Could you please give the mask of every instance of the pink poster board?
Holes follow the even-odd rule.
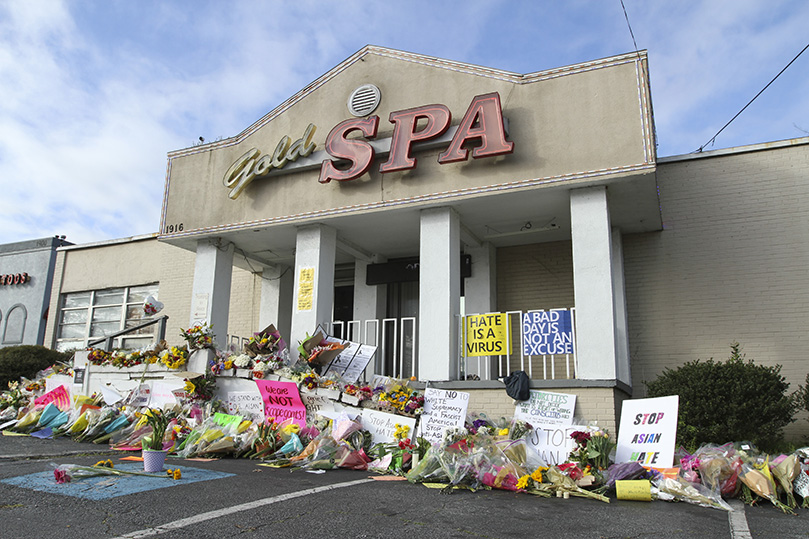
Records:
[[[42,405],[44,406],[52,402],[61,410],[64,411],[71,408],[71,402],[70,395],[65,386],[61,385],[52,390],[35,399],[35,405]]]
[[[301,427],[306,427],[306,408],[302,401],[299,393],[297,384],[291,382],[287,382],[267,380],[254,380],[258,388],[264,403],[264,412],[265,418],[273,417],[277,423],[290,418]]]

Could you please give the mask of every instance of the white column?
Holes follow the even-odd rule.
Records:
[[[617,377],[613,265],[611,229],[608,208],[606,188],[602,186],[571,190],[570,197],[571,225],[576,316],[576,335],[578,370],[577,377],[581,379],[600,379],[613,380]]]
[[[622,239],[619,228],[612,228],[612,268],[614,299],[617,379],[631,386],[631,370],[629,353],[628,332],[623,256]]]
[[[293,288],[294,284],[293,268],[286,266],[266,267],[262,273],[259,324],[258,331],[273,323],[284,338],[289,338],[291,326]]]
[[[465,310],[464,314],[480,314],[496,311],[496,248],[490,243],[486,242],[477,247],[466,247],[465,252],[471,256],[471,277],[466,278],[464,301]],[[479,357],[467,358],[467,374],[476,374],[483,380],[494,371],[490,370],[495,367],[496,356]]]
[[[336,230],[323,225],[312,225],[298,229],[296,244],[294,282],[294,291],[290,342],[289,344],[291,355],[296,358],[298,343],[305,339],[307,332],[311,334],[320,325],[327,329],[332,317],[334,293],[334,274],[336,251]]]
[[[381,342],[382,319],[386,316],[387,285],[366,285],[367,268],[370,262],[357,259],[355,263],[354,282],[354,296],[353,319],[359,321],[361,326],[359,330],[362,337],[362,342],[378,346]],[[380,360],[379,353],[369,364],[365,371],[365,379],[370,381],[376,372],[375,363]],[[373,263],[381,263],[385,261],[384,257],[374,256]],[[369,320],[376,320],[375,323],[365,324]],[[359,341],[359,337],[355,337],[354,341]]]
[[[458,215],[450,208],[434,208],[421,211],[420,220],[420,249],[419,328],[418,350],[419,360],[418,376],[420,380],[440,381],[456,379],[458,374],[458,318],[460,306],[460,229]]]
[[[228,324],[234,247],[233,243],[223,242],[220,238],[212,240],[202,240],[198,242],[196,252],[194,278],[192,288],[192,305],[190,319],[192,325],[199,322],[206,322],[212,325],[216,343],[220,347],[227,347]]]

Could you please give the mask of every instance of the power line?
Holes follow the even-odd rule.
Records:
[[[735,115],[710,139],[704,144],[697,149],[694,153],[701,153],[706,146],[714,143],[717,136],[727,127],[751,104],[793,63],[809,48],[809,43],[764,87]]]
[[[638,47],[635,38],[634,34],[631,27],[626,9],[623,0],[620,0],[620,1],[627,24],[634,46],[636,54],[638,51]]]

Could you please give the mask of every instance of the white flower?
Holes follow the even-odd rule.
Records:
[[[235,355],[230,357],[234,364],[238,368],[247,368],[252,364],[252,359],[248,355],[244,354]]]

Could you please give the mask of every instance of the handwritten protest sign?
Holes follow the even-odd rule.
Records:
[[[254,380],[258,388],[263,400],[265,417],[269,418],[271,417],[278,422],[291,418],[294,422],[302,427],[306,426],[306,409],[300,397],[297,384],[293,382],[288,382],[265,380]]]
[[[575,440],[571,439],[571,434],[576,431],[583,431],[587,430],[587,426],[577,425],[569,425],[565,426],[555,425],[538,426],[532,425],[534,427],[533,431],[526,436],[526,442],[529,448],[533,449],[548,465],[564,464],[568,459],[570,453],[576,446]]]
[[[253,392],[247,391],[242,392],[229,392],[226,394],[225,403],[228,413],[234,415],[241,415],[255,422],[263,422],[265,418],[264,411],[264,402],[261,395],[258,391]]]
[[[526,421],[533,426],[541,425],[568,425],[572,423],[576,399],[576,395],[565,394],[531,390],[529,400],[519,402],[516,406],[514,418]]]
[[[372,435],[372,444],[381,443],[393,442],[397,424],[410,427],[408,437],[414,439],[416,419],[387,413],[369,409],[363,409],[361,416],[361,422],[364,430],[368,431]]]
[[[323,415],[341,411],[343,407],[327,396],[318,394],[310,391],[304,391],[299,394],[306,409],[308,417],[314,418],[319,414]]]
[[[175,391],[184,387],[184,382],[179,380],[175,382],[163,381],[154,381],[152,384],[151,398],[150,399],[149,406],[156,408],[162,408],[166,405],[173,405],[177,403],[177,400],[175,396]]]
[[[508,315],[504,313],[488,313],[490,314],[471,315],[465,316],[464,333],[464,355],[468,357],[510,354],[510,328]]]
[[[524,313],[522,318],[523,348],[523,355],[550,355],[573,354],[573,332],[571,310],[555,310],[528,312]]]
[[[624,400],[622,408],[615,462],[638,462],[642,465],[658,468],[672,467],[673,463],[678,415],[679,395],[664,397]]]
[[[469,399],[469,393],[431,388],[426,388],[424,394],[425,401],[419,425],[419,435],[431,442],[440,442],[446,428],[464,427]]]
[[[34,399],[35,405],[41,405],[43,406],[52,403],[62,411],[67,410],[71,407],[70,394],[65,385],[59,385],[41,396]]]

